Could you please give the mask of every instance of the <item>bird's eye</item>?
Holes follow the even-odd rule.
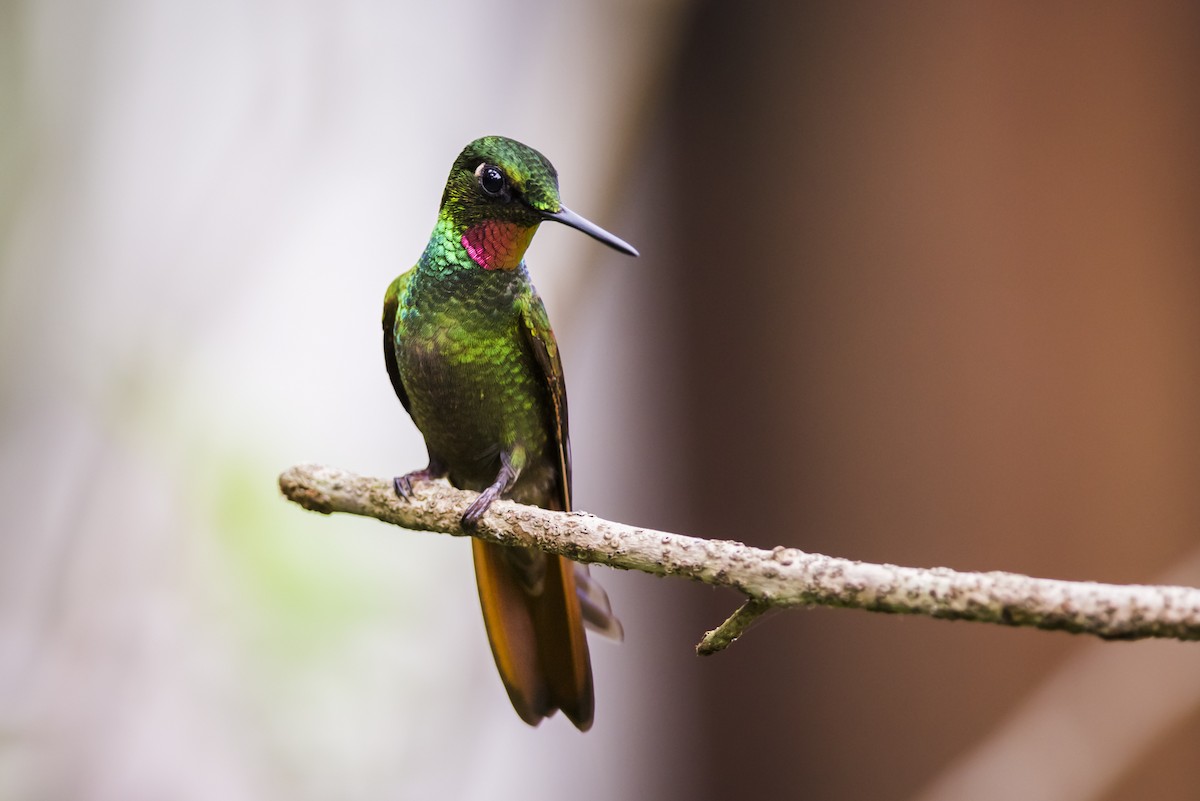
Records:
[[[503,172],[496,166],[484,163],[477,168],[476,173],[480,186],[486,194],[495,197],[502,196],[506,187],[506,181]]]

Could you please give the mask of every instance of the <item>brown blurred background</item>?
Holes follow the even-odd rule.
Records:
[[[1200,9],[1193,3],[860,3],[697,5],[691,18],[671,92],[663,156],[670,163],[664,214],[673,226],[672,290],[682,296],[690,530],[871,560],[1120,582],[1149,582],[1197,552],[1200,513]],[[907,798],[948,769],[1046,678],[1091,645],[1073,637],[816,610],[766,622],[727,654],[693,666],[706,709],[702,730],[712,797],[756,797]],[[1120,710],[1140,693],[1177,693],[1132,669],[1078,700],[1077,737],[1038,744],[1039,763],[1019,761],[959,798],[1067,798],[1048,767],[1083,757],[1097,774],[1112,768],[1093,728],[1132,725]],[[1185,708],[1093,798],[1194,798],[1199,784],[1200,713]],[[1198,663],[1191,647],[1112,644],[1107,651],[1142,649],[1148,662],[1186,656],[1193,703]],[[692,617],[697,629],[720,618],[732,602],[723,597]]]
[[[788,545],[857,559],[1103,581],[1200,583],[1200,7],[1190,3],[715,3],[344,5],[305,8],[233,1],[78,9],[60,1],[0,5],[0,259],[0,757],[0,798],[75,799],[616,798],[1179,799],[1194,799],[1200,782],[1200,651],[1178,643],[1105,644],[1062,635],[826,609],[771,616],[725,653],[699,660],[694,643],[738,604],[736,596],[697,585],[603,572],[629,637],[619,649],[596,642],[597,727],[581,738],[561,719],[529,731],[508,708],[483,637],[464,543],[305,514],[278,499],[274,474],[303,459],[389,476],[422,463],[421,442],[391,395],[378,354],[378,299],[421,250],[450,160],[465,141],[485,133],[508,133],[544,151],[558,166],[567,203],[642,249],[631,264],[564,230],[543,230],[528,257],[565,351],[580,505],[606,517],[763,546]]]

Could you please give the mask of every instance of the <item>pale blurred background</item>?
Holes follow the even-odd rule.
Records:
[[[737,604],[730,592],[599,570],[627,629],[623,646],[596,640],[597,725],[583,736],[561,718],[529,730],[510,709],[485,645],[466,542],[305,513],[278,497],[276,474],[297,461],[320,461],[384,477],[424,465],[423,444],[389,388],[379,347],[382,291],[422,250],[451,160],[470,138],[494,132],[525,140],[555,161],[567,204],[641,248],[632,262],[563,227],[545,226],[528,255],[567,361],[579,506],[610,518],[766,546],[784,544],[853,558],[1108,581],[1200,583],[1200,7],[1190,3],[535,3],[23,2],[0,0],[0,757],[0,799],[671,799],[675,798],[1194,799],[1200,782],[1200,646],[1169,643],[1103,644],[1065,635],[820,610],[775,615],[721,656],[695,658],[693,644]]]

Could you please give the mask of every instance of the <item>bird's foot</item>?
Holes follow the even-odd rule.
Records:
[[[461,518],[461,525],[464,530],[472,530],[476,528],[480,519],[495,500],[500,496],[502,489],[493,484],[483,491],[479,496],[468,508]]]
[[[414,484],[422,482],[434,480],[445,477],[446,470],[432,461],[426,468],[408,473],[394,478],[393,483],[397,495],[405,500],[411,500],[414,493]]]
[[[519,468],[515,466],[509,453],[505,452],[501,454],[501,468],[495,481],[481,492],[478,498],[468,507],[461,520],[461,525],[464,530],[472,530],[476,528],[479,521],[494,501],[513,486],[520,472]]]

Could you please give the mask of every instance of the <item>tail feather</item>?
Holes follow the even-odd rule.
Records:
[[[549,705],[549,689],[538,661],[535,632],[523,589],[505,559],[501,547],[476,540],[472,540],[477,582],[486,629],[498,670],[515,710],[524,722],[535,726],[554,710]]]
[[[472,541],[478,585],[485,623],[496,664],[511,701],[519,716],[529,725],[536,725],[559,709],[582,731],[591,727],[594,705],[591,670],[579,599],[576,593],[574,565],[563,557],[548,555],[544,579],[536,595],[526,591],[519,560],[510,558],[513,549],[476,540]]]
[[[548,556],[545,591],[540,598],[530,598],[537,637],[540,660],[551,695],[551,701],[583,732],[592,726],[594,708],[594,697],[589,653],[580,606],[576,592],[572,562],[560,556]]]
[[[598,582],[592,579],[587,564],[574,563],[574,568],[577,593],[585,626],[589,629],[617,642],[622,642],[624,637],[623,626],[613,613],[607,594]]]

